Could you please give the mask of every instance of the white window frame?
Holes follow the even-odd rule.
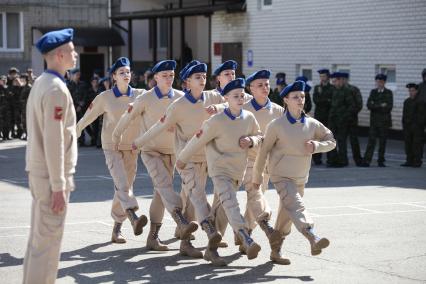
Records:
[[[296,72],[297,76],[303,76],[303,70],[310,70],[311,72],[311,78],[308,78],[308,82],[306,82],[310,85],[312,85],[313,77],[313,66],[309,64],[297,64],[296,68]]]
[[[19,43],[20,47],[18,48],[7,48],[7,27],[6,25],[7,21],[6,16],[8,12],[0,12],[1,15],[2,13],[2,24],[3,32],[2,30],[3,36],[3,46],[0,46],[0,52],[23,52],[24,50],[24,37],[23,16],[23,12],[9,12],[10,13],[18,13],[19,15],[19,19],[20,29],[19,27],[20,32],[19,39]]]
[[[273,1],[275,0],[271,0],[271,4],[267,5],[265,5],[265,0],[258,0],[259,10],[272,10],[273,6]]]

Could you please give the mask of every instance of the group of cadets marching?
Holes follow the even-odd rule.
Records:
[[[321,153],[327,153],[327,164],[332,167],[342,167],[348,164],[346,140],[350,137],[355,164],[369,167],[373,155],[376,139],[380,139],[378,165],[383,167],[387,132],[391,126],[392,92],[385,87],[386,76],[380,73],[375,77],[376,87],[371,92],[366,104],[371,114],[371,125],[367,150],[362,158],[356,132],[359,112],[363,105],[359,89],[349,84],[347,73],[337,72],[332,74],[326,69],[318,70],[322,82],[314,87],[313,100],[316,105],[315,118],[309,116],[312,105],[307,78],[300,77],[285,87],[285,74],[277,73],[278,90],[270,94],[270,70],[258,70],[245,79],[236,77],[237,63],[231,59],[214,68],[218,87],[205,91],[208,71],[205,63],[193,60],[179,71],[182,90],[173,89],[177,62],[170,60],[159,61],[153,68],[145,88],[132,88],[130,62],[125,56],[117,59],[110,69],[112,84],[99,87],[99,78],[91,79],[91,91],[83,95],[85,87],[79,81],[78,70],[73,68],[78,58],[72,42],[73,28],[48,33],[41,37],[36,45],[46,61],[48,69],[36,80],[28,100],[28,143],[26,155],[26,164],[33,201],[30,237],[24,263],[24,282],[53,283],[56,276],[67,205],[70,193],[74,188],[73,177],[77,160],[76,137],[81,137],[85,129],[102,116],[101,143],[107,166],[114,183],[114,195],[111,212],[114,223],[110,240],[115,243],[127,242],[121,231],[123,221],[129,219],[135,235],[141,235],[149,219],[150,227],[146,243],[149,250],[166,251],[170,248],[158,238],[166,210],[176,224],[175,236],[180,239],[180,254],[194,258],[202,258],[216,266],[228,265],[219,253],[219,249],[230,245],[222,239],[228,223],[234,233],[234,243],[249,260],[257,257],[261,247],[252,237],[257,224],[269,240],[270,261],[287,266],[291,262],[281,254],[284,239],[290,234],[292,225],[309,241],[311,255],[318,255],[330,244],[330,240],[315,235],[313,221],[304,204],[303,198],[313,155],[315,164],[321,164]],[[424,83],[418,85],[410,83],[407,87],[410,95],[404,103],[403,125],[406,142],[407,160],[404,166],[420,167],[422,152],[418,146],[423,143],[424,121],[424,97],[419,97],[418,92],[425,89]],[[144,214],[148,208],[140,208],[133,191],[139,154],[154,184],[148,219]],[[275,225],[271,225],[272,213],[264,194],[270,181],[275,187],[279,201]],[[204,253],[192,245],[194,233],[200,226],[208,239]],[[247,193],[245,212],[240,207],[236,193],[242,185]],[[214,188],[213,203],[208,202],[205,189],[208,175],[212,180]],[[180,195],[172,188],[175,168],[182,179]],[[64,75],[69,68],[71,77],[67,86]],[[269,94],[283,106],[271,101]]]

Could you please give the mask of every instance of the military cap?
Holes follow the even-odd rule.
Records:
[[[14,73],[19,73],[19,70],[15,67],[11,67],[8,72],[9,74]]]
[[[379,73],[381,74],[377,74],[375,77],[375,80],[381,80],[385,81],[387,80],[387,76],[385,74]]]
[[[75,74],[81,71],[80,70],[79,68],[74,68],[69,70],[70,74]]]
[[[179,76],[182,81],[186,80],[188,78],[184,77],[184,76],[186,72],[189,68],[193,66],[202,63],[197,60],[193,60],[187,64],[179,73]]]
[[[117,69],[121,67],[126,66],[130,67],[130,62],[128,58],[126,57],[121,57],[116,60],[116,61],[111,67],[109,73],[110,71],[110,74],[114,73]]]
[[[316,71],[320,74],[325,74],[330,75],[330,73],[329,69],[323,68]]]
[[[276,85],[284,85],[285,83],[285,78],[282,78],[278,77],[276,81]]]
[[[74,31],[71,27],[66,29],[58,30],[49,32],[45,34],[37,41],[36,46],[39,51],[43,54],[44,54],[56,48],[73,40],[73,37]]]
[[[335,72],[331,74],[330,77],[333,78],[344,78],[344,74],[341,72]]]
[[[349,73],[345,72],[340,72],[342,78],[349,79]]]
[[[290,92],[297,91],[305,91],[305,89],[306,85],[304,81],[300,80],[296,80],[296,81],[290,84],[283,89],[279,95],[282,98],[286,97]]]
[[[157,73],[162,71],[175,70],[176,66],[176,61],[172,60],[164,60],[159,62],[152,68],[152,72],[155,73]]]
[[[406,83],[406,88],[415,88],[417,90],[418,89],[418,85],[415,83],[408,83],[407,85]]]
[[[221,93],[222,96],[226,95],[229,92],[235,89],[244,89],[246,85],[245,82],[246,81],[242,78],[237,78],[237,79],[230,81],[223,89]]]
[[[277,78],[275,79],[281,78],[285,80],[286,76],[286,73],[282,72],[277,72],[279,73],[276,73],[275,77]]]
[[[248,85],[253,81],[259,79],[269,79],[271,74],[272,73],[268,70],[261,70],[256,72],[255,72],[246,78],[246,84]]]
[[[207,65],[204,63],[199,63],[199,64],[192,66],[185,72],[184,76],[186,79],[190,77],[192,74],[197,73],[206,73],[207,71]]]
[[[218,76],[222,71],[227,70],[236,70],[238,65],[238,63],[236,61],[232,60],[228,60],[218,66],[214,71],[214,75]]]

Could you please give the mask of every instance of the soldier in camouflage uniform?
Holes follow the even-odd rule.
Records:
[[[320,83],[314,87],[313,97],[313,101],[315,104],[315,110],[314,117],[324,125],[328,128],[328,122],[333,92],[334,87],[330,82],[330,73],[328,69],[321,69],[317,71],[320,77]],[[316,166],[322,164],[322,153],[313,154],[313,159]],[[329,159],[329,155],[327,152],[327,163],[330,163]]]
[[[337,141],[337,147],[330,152],[330,160],[327,166],[330,167],[344,167],[348,165],[347,150],[347,139],[353,115],[356,111],[356,103],[350,89],[344,85],[343,79],[344,75],[340,72],[334,72],[331,77],[334,79],[334,86],[329,117],[329,128],[333,133]]]
[[[12,82],[12,86],[9,86],[9,91],[13,94],[11,94],[12,116],[12,130],[11,128],[13,138],[21,138],[23,133],[22,122],[22,112],[23,112],[20,99],[23,86],[19,77],[16,77]],[[17,130],[15,133],[15,125]]]
[[[27,138],[27,134],[26,115],[26,106],[29,94],[31,90],[32,86],[31,82],[29,78],[28,74],[24,74],[22,75],[21,76],[21,81],[22,79],[24,85],[21,90],[20,97],[20,106],[22,110],[21,117],[22,127],[24,135],[23,137],[19,137],[24,140],[28,139]]]
[[[377,88],[372,90],[371,91],[367,103],[367,107],[370,111],[370,126],[368,142],[362,165],[363,167],[367,167],[370,165],[374,152],[377,137],[379,139],[378,162],[378,167],[385,167],[385,153],[387,134],[388,129],[392,126],[391,112],[393,107],[393,92],[385,87],[387,76],[383,74],[378,74],[375,78]]]
[[[422,163],[423,150],[424,146],[424,131],[426,115],[425,110],[426,112],[425,104],[418,95],[418,85],[414,83],[410,83],[406,85],[409,92],[409,97],[404,101],[402,121],[404,136],[406,158],[406,162],[400,165],[404,167],[421,167]]]
[[[6,76],[2,75],[4,76],[0,76],[0,133],[1,131],[2,140],[0,141],[6,140],[6,138],[7,137],[3,136],[4,123],[5,121],[6,103],[6,90],[7,92],[6,85],[7,80]]]
[[[361,110],[363,106],[363,102],[362,95],[359,88],[353,85],[349,84],[349,73],[343,73],[344,77],[344,83],[351,91],[356,103],[356,112],[354,112],[349,129],[349,138],[351,146],[352,151],[352,155],[356,165],[361,167],[362,161],[361,152],[358,137],[358,115]]]

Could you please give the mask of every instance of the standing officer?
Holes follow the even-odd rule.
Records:
[[[29,178],[29,187],[33,198],[32,205],[30,234],[26,254],[24,260],[24,268],[23,283],[55,283],[60,254],[60,247],[63,234],[65,217],[70,193],[74,188],[73,176],[77,160],[76,129],[76,117],[71,96],[66,86],[64,76],[67,70],[74,67],[77,59],[77,54],[72,43],[73,29],[64,29],[47,33],[40,38],[36,45],[37,49],[42,53],[47,65],[47,69],[35,82],[28,99],[27,110],[28,134],[28,142],[26,152],[26,168]]]
[[[329,118],[329,123],[330,129],[336,137],[337,143],[337,150],[333,149],[330,153],[330,163],[326,166],[331,167],[344,167],[348,165],[347,150],[347,138],[351,119],[356,108],[356,104],[353,96],[351,92],[344,84],[343,77],[345,76],[340,72],[334,72],[331,77],[334,78],[334,86]]]
[[[314,87],[313,97],[313,101],[315,104],[315,108],[314,117],[319,121],[325,126],[328,127],[328,119],[331,106],[332,97],[334,88],[330,81],[330,73],[328,69],[319,69],[318,71],[320,79],[320,83]],[[322,153],[313,154],[313,159],[316,166],[322,164]],[[329,163],[328,158],[329,155],[327,155],[327,163]]]
[[[28,74],[24,74],[20,76],[23,81],[23,86],[20,95],[20,103],[22,111],[21,115],[22,129],[25,136],[24,137],[20,137],[21,139],[26,140],[27,138],[27,134],[26,113],[26,108],[28,97],[32,87],[32,83],[30,83],[29,75]]]
[[[421,102],[426,103],[426,67],[422,72],[422,82],[418,84],[418,96]]]
[[[392,91],[384,87],[388,76],[381,74],[375,75],[376,89],[371,90],[370,95],[367,102],[367,106],[370,111],[370,126],[368,143],[364,157],[364,162],[360,165],[364,167],[369,167],[373,156],[376,142],[376,139],[379,138],[378,167],[385,167],[385,151],[387,135],[387,131],[392,125],[391,113],[393,106],[393,95]]]
[[[4,135],[5,117],[7,105],[6,107],[6,90],[7,92],[6,84],[7,80],[6,76],[2,75],[1,77],[0,75],[0,130],[2,137],[2,141],[7,140],[5,136]]]
[[[351,119],[349,127],[349,131],[348,133],[352,151],[352,155],[356,165],[361,167],[362,160],[359,142],[358,137],[358,114],[362,109],[363,105],[363,101],[361,93],[359,88],[353,85],[349,84],[349,73],[343,72],[343,76],[344,84],[350,89],[353,96],[356,104],[356,108]]]
[[[410,83],[406,85],[409,92],[409,97],[404,101],[402,121],[404,136],[406,158],[406,162],[400,165],[404,167],[421,167],[422,161],[424,142],[423,138],[424,134],[425,108],[425,104],[420,99],[418,95],[418,85],[414,83]]]

